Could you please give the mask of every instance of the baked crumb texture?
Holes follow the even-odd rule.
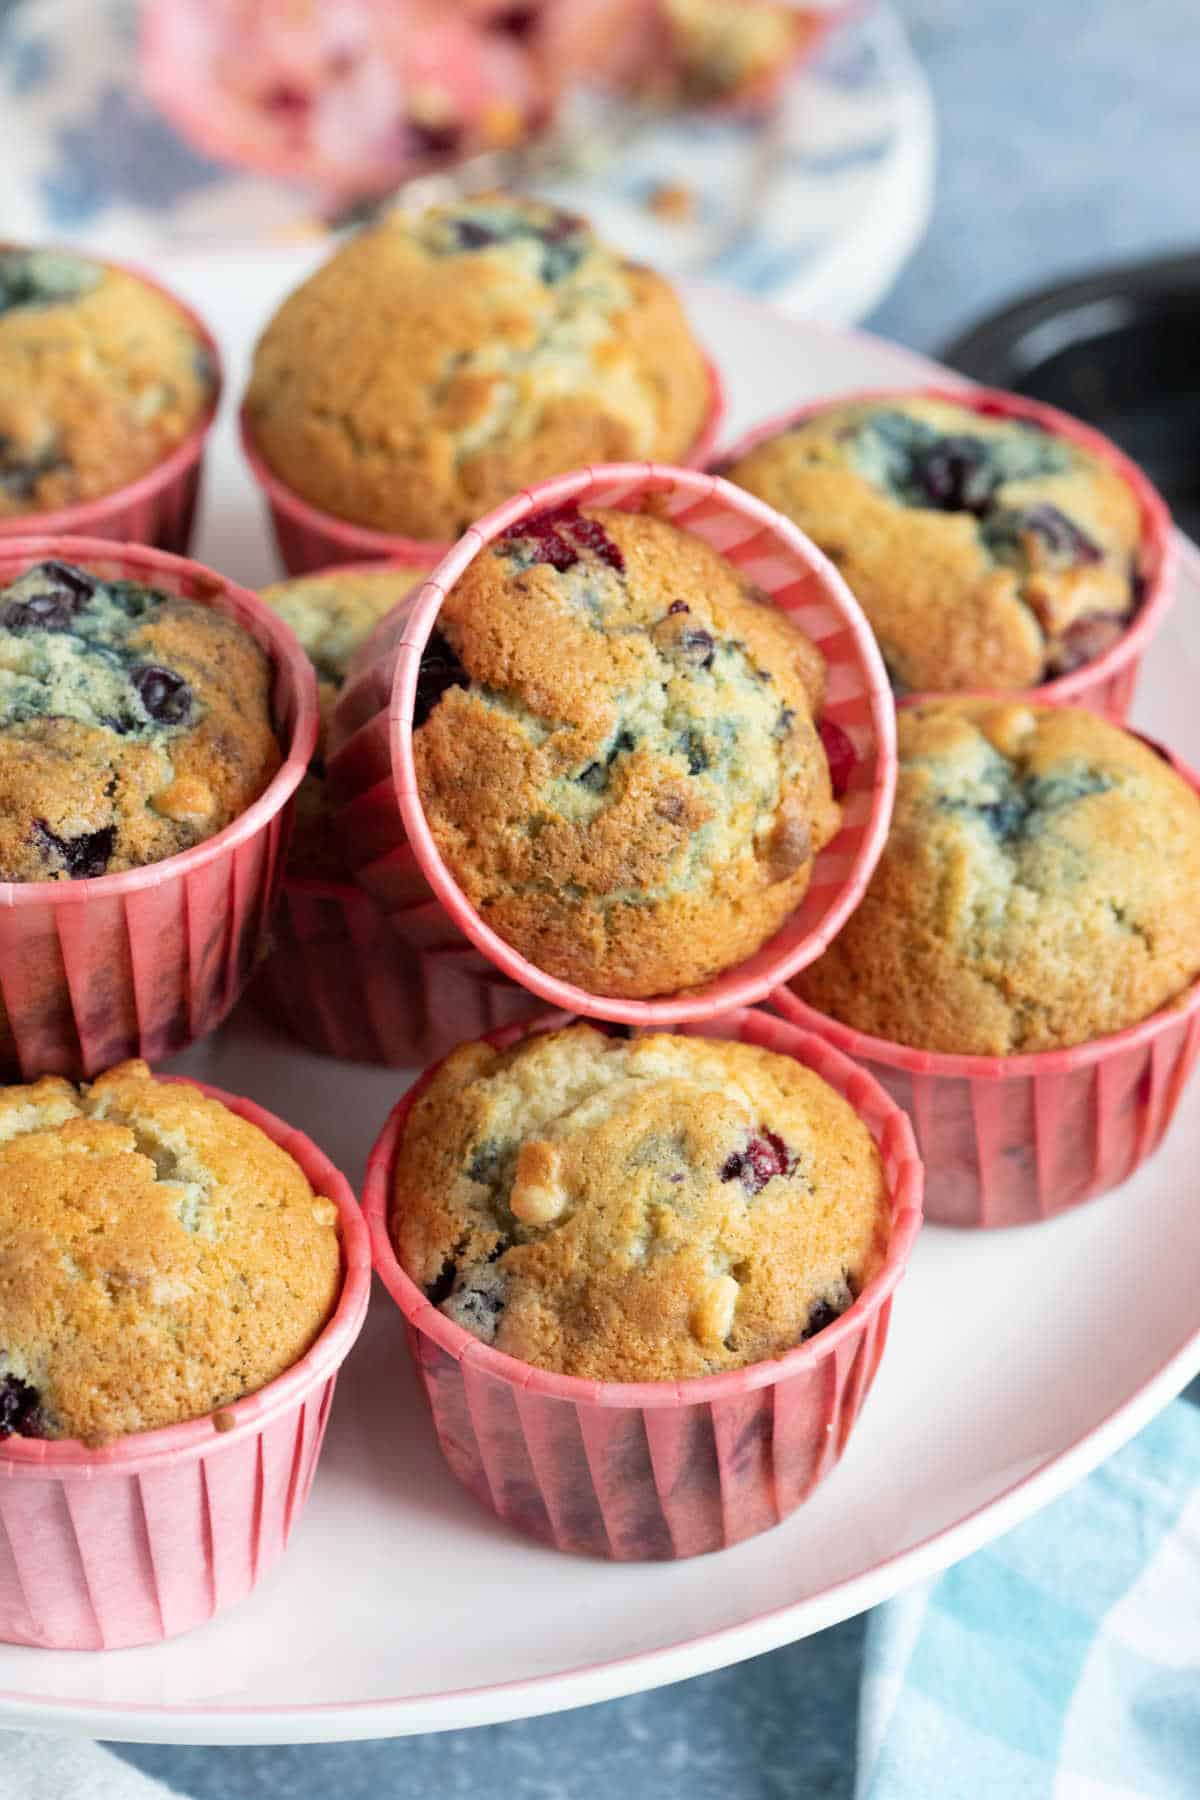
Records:
[[[305,1353],[333,1312],[341,1282],[336,1204],[314,1192],[296,1162],[254,1125],[189,1085],[160,1082],[142,1062],[128,1062],[79,1089],[54,1076],[0,1090],[0,1435],[81,1439],[91,1444],[213,1413],[278,1377]]]
[[[944,701],[899,711],[900,784],[889,839],[865,898],[828,950],[797,979],[796,990],[815,1008],[867,1034],[928,1050],[998,1056],[1078,1045],[1130,1026],[1173,1002],[1200,976],[1200,798],[1169,764],[1141,740],[1088,712],[1026,705]]]
[[[527,518],[477,556],[446,597],[420,667],[413,744],[420,799],[439,851],[479,917],[539,969],[598,995],[647,998],[694,987],[756,952],[797,908],[809,885],[814,859],[840,826],[827,757],[816,727],[824,681],[824,659],[795,623],[702,539],[648,513],[569,507]]]
[[[682,462],[698,439],[712,403],[708,369],[673,290],[656,273],[624,260],[601,243],[584,220],[537,202],[496,195],[390,221],[353,239],[284,303],[258,342],[246,409],[257,447],[275,474],[302,498],[343,520],[421,540],[452,541],[474,520],[528,485],[587,464],[632,460]]]
[[[262,649],[240,625],[216,609],[128,580],[104,579],[71,563],[45,560],[0,590],[0,881],[75,881],[143,866],[193,846],[225,827],[258,798],[280,766],[281,756],[271,717],[271,664]]]
[[[866,1126],[825,1081],[790,1058],[747,1044],[662,1035],[623,1039],[577,1024],[500,1052],[477,1042],[454,1051],[412,1108],[396,1164],[390,1228],[401,1265],[450,1318],[496,1349],[548,1370],[604,1381],[678,1380],[729,1370],[774,1357],[815,1335],[847,1308],[886,1259],[890,1213],[882,1164]]]
[[[164,295],[130,273],[69,254],[0,247],[0,518],[62,509],[112,493],[154,468],[199,423],[212,403],[216,377],[206,349],[185,315]]]
[[[900,395],[826,409],[753,449],[725,470],[727,477],[790,517],[837,564],[868,616],[898,693],[990,688],[1025,690],[1091,662],[1118,642],[1141,601],[1141,517],[1137,497],[1114,467],[1074,443],[1020,420],[994,417],[938,399]]]

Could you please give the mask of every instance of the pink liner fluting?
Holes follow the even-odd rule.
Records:
[[[549,1004],[566,1011],[639,1025],[662,1025],[706,1018],[758,1001],[820,954],[860,900],[885,841],[896,779],[894,704],[883,664],[866,620],[835,568],[786,520],[752,496],[712,476],[654,465],[630,464],[581,470],[521,494],[470,530],[415,598],[382,622],[343,690],[334,719],[329,769],[344,842],[354,873],[404,935],[431,922],[431,906],[440,906],[447,934],[456,929],[502,973]],[[416,790],[411,723],[421,654],[447,591],[481,550],[525,517],[543,509],[573,503],[634,509],[650,498],[657,513],[712,545],[790,614],[826,657],[827,685],[823,717],[845,731],[858,758],[842,796],[843,828],[815,860],[810,887],[797,911],[757,954],[698,989],[647,1001],[595,995],[536,968],[487,926],[463,895],[437,850]]]
[[[190,546],[201,485],[206,441],[218,411],[222,387],[222,364],[218,345],[199,315],[141,268],[107,257],[94,259],[133,276],[164,297],[186,319],[211,363],[213,389],[209,407],[188,433],[158,464],[134,481],[110,493],[57,511],[0,516],[0,539],[66,536],[145,544],[183,556]]]
[[[0,1641],[58,1649],[114,1649],[160,1641],[200,1625],[245,1597],[282,1554],[307,1500],[340,1367],[357,1337],[367,1310],[371,1270],[370,1244],[359,1207],[345,1178],[306,1136],[251,1102],[198,1082],[193,1084],[260,1128],[297,1161],[315,1191],[337,1204],[344,1276],[336,1309],[308,1352],[274,1382],[208,1417],[125,1437],[93,1450],[77,1440],[46,1441],[13,1437],[0,1442]]]
[[[250,422],[244,406],[240,416],[242,451],[256,481],[266,500],[280,557],[289,575],[301,575],[321,570],[328,565],[385,560],[396,560],[433,566],[440,563],[455,547],[452,542],[417,539],[378,531],[336,518],[302,499],[273,472],[256,447]],[[713,397],[704,427],[684,466],[700,470],[710,461],[720,433],[725,409],[724,389],[718,368],[706,358]]]
[[[958,386],[858,390],[826,397],[785,413],[752,430],[714,460],[713,469],[725,470],[756,447],[796,425],[835,406],[918,397],[969,407],[986,417],[1024,420],[1079,447],[1112,467],[1133,493],[1141,514],[1142,536],[1139,575],[1143,585],[1140,603],[1121,639],[1099,658],[1028,691],[1035,700],[1081,706],[1123,724],[1130,711],[1143,656],[1174,601],[1176,592],[1176,551],[1170,515],[1165,502],[1140,468],[1103,434],[1061,410],[1020,395],[965,384]]]
[[[1127,1181],[1162,1142],[1200,1052],[1200,980],[1173,1003],[1123,1031],[1068,1049],[995,1057],[930,1052],[876,1038],[817,1011],[784,986],[771,1002],[791,1022],[826,1039],[869,1071],[911,1118],[926,1174],[926,1216],[935,1222],[962,1227],[1005,1227],[1038,1222],[1099,1196]],[[1200,795],[1200,774],[1147,738],[1154,747]]]
[[[805,1500],[840,1459],[884,1352],[893,1297],[921,1223],[922,1174],[908,1121],[872,1078],[820,1040],[762,1012],[743,1010],[695,1028],[699,1035],[736,1038],[794,1058],[831,1083],[867,1125],[882,1155],[891,1205],[891,1237],[885,1264],[844,1315],[812,1339],[774,1360],[687,1382],[602,1383],[553,1373],[518,1361],[479,1341],[436,1309],[402,1269],[391,1244],[388,1221],[397,1152],[411,1107],[433,1072],[400,1100],[368,1161],[364,1201],[376,1270],[407,1321],[409,1343],[446,1463],[481,1503],[515,1528],[562,1550],[624,1560],[660,1560],[696,1555],[734,1544],[777,1524]],[[490,1041],[503,1047],[523,1035],[517,1029],[493,1034]],[[560,1016],[538,1028],[556,1028],[567,1021]]]
[[[271,930],[272,949],[250,991],[254,1004],[273,1024],[321,1054],[348,1060],[412,1069],[444,1056],[459,1042],[483,1036],[501,1026],[530,1019],[543,1008],[532,996],[506,979],[460,935],[446,929],[438,908],[430,908],[424,946],[417,945],[418,921],[411,921],[405,942],[372,899],[355,885],[285,875]]]
[[[73,561],[104,577],[134,580],[211,606],[237,620],[265,650],[274,667],[273,710],[285,760],[263,792],[233,823],[196,847],[144,867],[84,880],[0,883],[0,1072],[27,1079],[46,1073],[85,1077],[133,1055],[154,1063],[183,1049],[220,1023],[244,989],[264,949],[290,828],[293,799],[314,749],[318,725],[315,674],[292,633],[263,601],[200,565],[145,546],[86,539],[42,537],[0,541],[0,586],[47,557]]]

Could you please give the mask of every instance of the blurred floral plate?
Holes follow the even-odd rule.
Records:
[[[831,323],[851,323],[872,310],[923,233],[931,198],[935,132],[928,89],[895,14],[883,5],[840,26],[814,61],[797,70],[779,107],[764,123],[730,115],[689,115],[649,126],[586,173],[538,184],[555,199],[589,213],[603,232],[629,252],[674,274],[732,285]],[[313,194],[206,159],[189,147],[136,89],[138,5],[129,0],[0,0],[0,104],[5,122],[6,176],[0,195],[0,237],[75,240],[114,254],[146,258],[158,251],[322,233]]]

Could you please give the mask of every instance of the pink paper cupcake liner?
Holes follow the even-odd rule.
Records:
[[[343,1283],[335,1312],[305,1356],[269,1385],[211,1416],[121,1438],[95,1450],[76,1440],[44,1441],[16,1437],[0,1441],[0,1641],[56,1649],[114,1649],[160,1641],[198,1626],[244,1598],[282,1554],[308,1497],[340,1367],[357,1337],[367,1310],[371,1270],[369,1241],[358,1205],[344,1177],[309,1139],[260,1107],[201,1083],[192,1083],[264,1131],[298,1162],[315,1191],[337,1204],[342,1241]]]
[[[816,1011],[784,986],[771,999],[784,1018],[824,1038],[868,1070],[912,1119],[926,1178],[926,1216],[939,1223],[963,1227],[999,1227],[1027,1224],[1051,1217],[1105,1193],[1128,1180],[1163,1141],[1200,1050],[1200,985],[1198,981],[1173,1003],[1128,1029],[1069,1049],[998,1057],[929,1052],[870,1036]],[[1200,775],[1146,738],[1196,790],[1200,794]]]
[[[185,1048],[220,1023],[244,989],[264,949],[291,820],[292,800],[314,749],[318,722],[314,672],[291,632],[264,602],[201,566],[147,547],[95,540],[42,537],[0,542],[0,586],[47,557],[77,562],[105,577],[138,581],[213,606],[242,624],[270,656],[275,670],[273,706],[285,760],[260,797],[224,830],[191,849],[145,867],[79,881],[0,882],[0,1073],[28,1080],[47,1072],[86,1077],[133,1055],[154,1063]]]
[[[451,542],[417,539],[373,530],[335,517],[306,502],[275,475],[256,448],[250,423],[243,407],[240,424],[243,454],[266,501],[279,554],[288,575],[296,576],[318,571],[329,565],[390,560],[435,567],[455,548]],[[709,415],[685,466],[701,470],[710,460],[720,434],[725,408],[724,388],[718,368],[706,358],[712,392]]]
[[[319,1053],[346,1060],[410,1068],[444,1057],[457,1043],[530,1018],[543,1009],[527,992],[506,980],[458,934],[446,930],[438,908],[431,909],[424,945],[418,945],[420,921],[410,921],[409,940],[404,942],[369,896],[354,885],[285,876],[271,930],[272,948],[250,992],[255,1005],[273,1024]]]
[[[138,479],[110,493],[57,511],[0,516],[0,539],[67,536],[145,544],[183,556],[190,546],[202,479],[205,445],[219,406],[222,383],[222,367],[218,345],[201,318],[170,291],[139,268],[105,256],[105,265],[124,270],[160,294],[185,318],[210,361],[213,377],[212,401],[202,418],[163,460]]]
[[[416,597],[384,620],[349,677],[335,713],[329,769],[342,837],[354,873],[406,939],[440,919],[438,930],[461,933],[496,969],[546,1002],[567,1012],[643,1025],[707,1018],[759,1000],[821,953],[860,899],[886,838],[896,776],[894,706],[883,665],[866,621],[834,567],[788,522],[750,495],[710,475],[639,463],[585,469],[525,492],[471,529]],[[856,756],[842,793],[843,829],[817,858],[809,890],[794,915],[756,955],[702,987],[651,1001],[595,995],[537,969],[487,926],[467,901],[439,855],[419,802],[412,757],[411,721],[420,656],[446,593],[481,549],[531,513],[569,503],[633,508],[652,497],[657,512],[712,544],[793,616],[826,657],[828,676],[823,720],[840,728]]]
[[[921,1222],[922,1173],[908,1122],[875,1081],[823,1042],[763,1013],[745,1009],[697,1028],[705,1035],[734,1038],[792,1057],[821,1076],[846,1098],[871,1131],[883,1159],[892,1207],[892,1237],[884,1266],[844,1315],[814,1338],[772,1361],[687,1382],[603,1383],[557,1374],[515,1360],[484,1344],[437,1310],[403,1271],[391,1246],[388,1217],[396,1158],[409,1112],[428,1076],[397,1105],[370,1157],[364,1199],[376,1270],[407,1320],[408,1339],[443,1455],[453,1473],[483,1505],[517,1529],[559,1549],[621,1560],[660,1560],[696,1555],[735,1544],[778,1523],[802,1503],[838,1462],[869,1390],[885,1346],[894,1290],[904,1271]],[[503,1047],[522,1034],[516,1029],[491,1035]]]
[[[1143,587],[1140,605],[1120,639],[1103,655],[1028,692],[1038,702],[1081,706],[1123,724],[1131,709],[1142,659],[1176,597],[1176,551],[1168,506],[1139,467],[1101,433],[1060,410],[1017,394],[965,385],[955,386],[856,391],[824,398],[770,420],[742,438],[716,460],[714,468],[725,469],[767,440],[831,407],[914,395],[972,408],[985,417],[1024,420],[1081,448],[1110,466],[1132,491],[1140,509],[1142,528],[1140,575]]]

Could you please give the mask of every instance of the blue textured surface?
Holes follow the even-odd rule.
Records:
[[[1200,112],[1195,103],[1195,13],[1187,0],[1095,0],[1085,9],[1075,0],[900,0],[936,92],[942,138],[938,202],[929,236],[870,327],[922,350],[935,350],[974,318],[1029,287],[1115,260],[1193,244],[1197,228],[1193,172],[1200,164]],[[130,1760],[197,1800],[292,1800],[334,1792],[343,1800],[417,1800],[495,1793],[516,1800],[583,1800],[608,1791],[631,1799],[780,1800],[797,1795],[848,1800],[853,1791],[853,1750],[862,1625],[853,1622],[785,1650],[689,1684],[568,1715],[441,1737],[323,1748],[242,1750],[119,1747]]]

